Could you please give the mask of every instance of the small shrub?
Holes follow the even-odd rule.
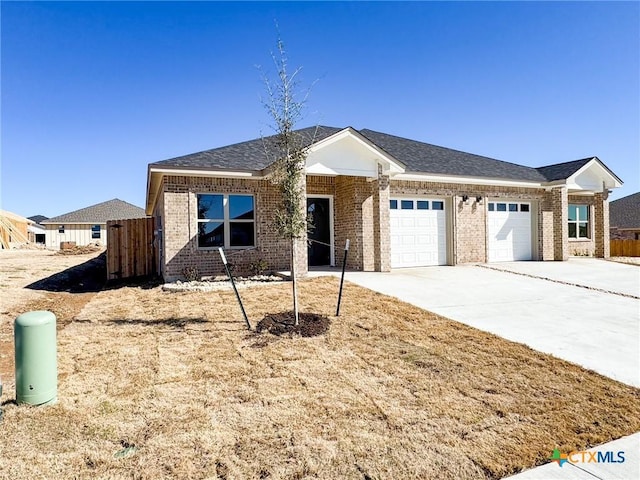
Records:
[[[197,267],[195,266],[188,266],[183,269],[183,274],[187,282],[188,281],[198,281],[202,278]]]
[[[264,258],[259,258],[249,263],[249,268],[253,276],[260,276],[264,274],[268,267],[268,263]]]

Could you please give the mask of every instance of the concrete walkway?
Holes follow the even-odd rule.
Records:
[[[518,262],[475,265],[399,269],[389,273],[347,272],[346,279],[367,288],[392,296],[438,314],[572,362],[629,385],[640,388],[640,267],[587,258],[577,258],[564,262]],[[640,479],[640,432],[592,449],[603,453],[623,451],[625,461],[620,463],[567,462],[561,467],[555,462],[509,477],[514,480],[577,479]],[[311,272],[310,275],[340,275],[336,269],[322,272]]]
[[[524,262],[481,265],[448,266],[398,269],[390,273],[347,272],[346,279],[362,286],[392,296],[430,311],[580,365],[614,379],[640,388],[640,300],[631,297],[635,290],[640,296],[640,267],[593,259],[572,259],[567,262]],[[310,275],[340,275],[338,270],[311,273]],[[557,281],[580,282],[583,287],[562,284]],[[521,274],[544,277],[555,277],[554,282]],[[518,270],[518,274],[495,270],[493,268]],[[598,288],[623,294],[607,293],[589,288]]]
[[[504,270],[520,274],[535,276],[567,284],[573,284],[600,291],[616,293],[634,298],[640,299],[640,266],[618,263],[590,258],[572,258],[566,262],[515,262],[499,263],[483,265],[489,268]]]

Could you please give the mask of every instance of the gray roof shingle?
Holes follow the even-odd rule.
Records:
[[[535,182],[545,182],[568,178],[592,158],[557,164],[538,168],[534,168],[400,137],[367,129],[358,132],[376,146],[406,166],[408,172]],[[156,162],[149,165],[153,167],[242,170],[261,171],[270,166],[277,157],[276,135]],[[325,126],[319,126],[296,130],[301,146],[308,146],[345,129]]]
[[[48,217],[41,215],[35,215],[27,218],[33,221],[37,223],[35,224],[41,224],[42,221],[48,220]]]
[[[41,224],[61,224],[84,223],[103,224],[110,220],[115,220],[146,217],[145,211],[141,208],[116,198],[108,201],[74,211],[42,221]]]
[[[263,170],[273,163],[277,149],[275,143],[276,135],[267,137],[261,138],[191,154],[153,163],[150,165],[156,167],[214,168],[236,170]],[[324,139],[342,130],[341,128],[319,126],[302,129],[295,131],[301,142],[301,146],[305,147]]]
[[[366,129],[362,129],[360,133],[391,155],[404,163],[409,171],[413,172],[463,176],[483,177],[541,182],[545,181],[544,176],[532,168],[473,154],[412,140]]]
[[[595,157],[591,157],[583,159],[546,166],[536,168],[549,182],[553,181],[567,179],[581,168]]]
[[[640,192],[638,192],[610,202],[610,227],[625,228],[636,228],[640,229]]]

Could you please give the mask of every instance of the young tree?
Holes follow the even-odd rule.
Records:
[[[308,90],[301,98],[297,77],[302,68],[298,67],[291,74],[288,69],[288,61],[283,42],[278,38],[277,53],[272,53],[272,58],[277,71],[277,80],[272,81],[263,72],[263,79],[268,96],[263,102],[273,122],[274,135],[265,140],[265,153],[274,160],[271,179],[280,188],[282,195],[282,206],[275,211],[277,230],[282,237],[289,240],[291,253],[290,264],[295,325],[299,325],[299,316],[295,261],[297,252],[302,248],[306,248],[304,237],[307,231],[305,162],[307,154],[305,146],[310,142],[294,130],[296,124],[301,118],[308,95]]]

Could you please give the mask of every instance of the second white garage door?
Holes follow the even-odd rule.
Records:
[[[532,256],[532,245],[531,241],[532,231],[531,205],[527,203],[489,201],[488,206],[488,227],[487,231],[488,241],[488,262],[531,260]]]
[[[399,198],[390,200],[391,268],[443,265],[447,263],[446,250],[446,218],[443,200],[418,198]]]

